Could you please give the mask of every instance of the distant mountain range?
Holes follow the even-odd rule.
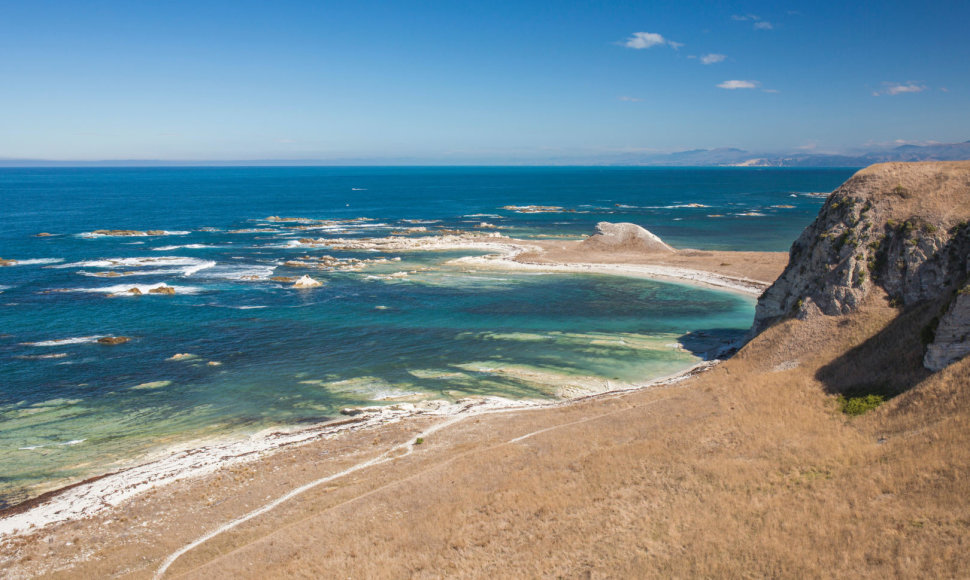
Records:
[[[0,167],[110,167],[199,166],[339,166],[480,165],[630,166],[757,167],[864,167],[875,163],[893,161],[939,161],[970,160],[970,140],[960,143],[925,145],[904,145],[890,149],[847,154],[827,154],[800,152],[787,154],[769,153],[755,153],[736,148],[699,149],[661,154],[628,153],[592,156],[569,156],[539,159],[532,157],[455,158],[443,163],[432,158],[387,157],[279,160],[139,160],[74,161],[0,158]]]
[[[675,166],[738,166],[761,167],[862,167],[881,162],[898,161],[939,161],[970,160],[970,141],[960,143],[928,145],[924,146],[904,145],[887,150],[865,152],[853,155],[841,154],[798,153],[790,154],[758,154],[735,148],[698,149],[674,153],[649,155],[627,154],[616,157],[606,164],[615,165]]]

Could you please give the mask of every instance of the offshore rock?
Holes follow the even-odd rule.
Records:
[[[293,287],[298,288],[312,288],[322,286],[322,283],[314,279],[307,275],[304,275],[295,282],[293,283]]]
[[[176,293],[175,288],[168,286],[161,286],[149,289],[149,294],[175,295]]]
[[[97,339],[97,343],[105,345],[115,345],[122,344],[128,342],[131,338],[124,336],[105,336]]]
[[[633,251],[654,253],[658,252],[671,253],[677,251],[662,241],[659,237],[647,230],[633,223],[621,223],[599,222],[596,226],[598,233],[581,242],[582,248],[598,251]]]

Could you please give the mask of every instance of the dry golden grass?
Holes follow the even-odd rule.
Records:
[[[967,204],[967,197],[970,190],[970,161],[956,161],[954,162],[883,163],[870,166],[859,171],[840,188],[860,192],[878,192],[874,199],[886,218],[901,220],[916,218],[936,224],[946,229],[970,217],[970,208]]]

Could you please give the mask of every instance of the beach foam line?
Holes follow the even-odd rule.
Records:
[[[502,255],[461,257],[445,263],[449,265],[492,269],[616,275],[630,277],[637,277],[682,283],[735,292],[751,296],[759,296],[771,284],[742,277],[731,277],[698,270],[677,267],[641,264],[556,263],[542,263],[520,262],[513,259],[519,252]]]

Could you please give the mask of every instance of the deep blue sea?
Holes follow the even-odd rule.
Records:
[[[300,238],[425,236],[448,230],[476,231],[484,221],[505,236],[581,239],[600,221],[637,223],[679,248],[784,251],[814,217],[828,193],[853,173],[851,169],[476,168],[62,168],[0,169],[0,258],[18,260],[0,269],[0,508],[78,478],[116,468],[153,450],[205,437],[248,434],[270,426],[316,422],[337,415],[341,407],[491,394],[524,399],[553,397],[562,385],[591,380],[639,383],[686,368],[700,359],[678,345],[689,330],[724,339],[740,336],[752,321],[754,299],[735,294],[618,276],[463,271],[447,261],[476,252],[383,252],[307,247]],[[335,272],[284,264],[325,255],[342,261]],[[325,284],[302,291],[279,279],[308,274]],[[531,205],[561,207],[549,213],[521,213],[504,207]],[[108,346],[95,342],[100,336],[130,336],[126,344]],[[93,232],[122,229],[153,233],[139,236],[101,235]],[[160,284],[176,288],[175,296],[147,293]],[[271,216],[317,220],[297,222],[266,220]]]

